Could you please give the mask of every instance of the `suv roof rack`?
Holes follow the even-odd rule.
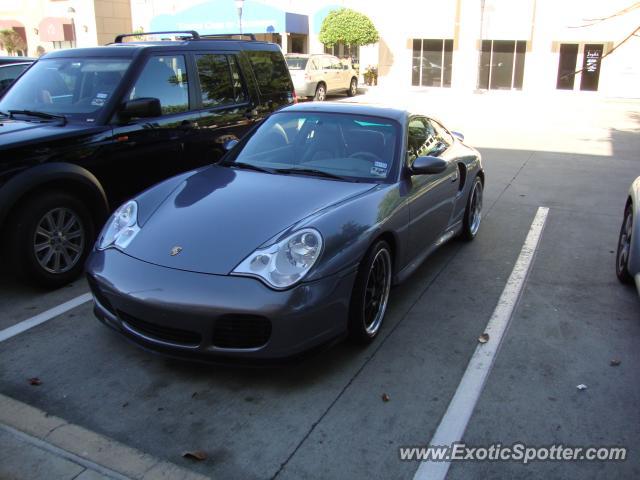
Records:
[[[225,39],[242,40],[242,38],[234,38],[237,37],[246,37],[252,41],[256,41],[256,36],[252,33],[228,33],[224,34],[208,34],[200,35],[200,39]]]
[[[120,34],[115,37],[114,43],[123,43],[123,39],[129,37],[133,37],[168,34],[180,34],[185,35],[185,37],[178,37],[185,40],[188,35],[191,40],[212,39],[243,40],[243,37],[251,41],[256,41],[256,36],[252,33],[237,33],[215,34],[209,34],[201,35],[197,32],[193,30],[188,30],[182,31],[176,30],[178,31],[166,31],[144,32],[125,34]]]
[[[187,30],[183,31],[164,31],[148,32],[144,32],[125,34],[120,34],[115,37],[114,43],[123,43],[123,39],[127,37],[133,37],[153,35],[164,34],[174,34],[176,33],[188,35],[194,40],[199,40],[200,36],[197,31],[191,30]]]

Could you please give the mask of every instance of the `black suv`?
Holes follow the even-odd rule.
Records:
[[[14,267],[15,272],[44,286],[55,287],[69,282],[81,272],[84,259],[108,213],[129,197],[167,177],[217,161],[224,151],[267,114],[295,101],[294,88],[282,53],[278,45],[258,41],[200,36],[195,32],[182,32],[175,40],[148,42],[123,42],[124,35],[118,36],[115,43],[104,47],[76,49],[53,52],[42,57],[9,89],[0,101],[0,225],[5,261]]]

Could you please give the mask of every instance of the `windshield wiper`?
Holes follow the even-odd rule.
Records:
[[[10,114],[3,111],[0,111],[0,115],[7,117],[8,117],[12,116]]]
[[[334,174],[324,171],[315,169],[305,168],[288,168],[284,169],[277,169],[273,170],[277,173],[290,174],[298,174],[323,177],[333,179],[345,181],[355,181],[355,180],[342,176]]]
[[[64,115],[59,115],[36,111],[30,110],[8,110],[9,116],[11,119],[16,114],[20,114],[30,116],[46,119],[61,119],[66,125],[67,119]]]
[[[231,167],[235,167],[245,169],[257,171],[265,173],[273,173],[273,171],[269,169],[258,166],[253,164],[242,162],[235,162],[231,161],[222,163],[222,165]]]

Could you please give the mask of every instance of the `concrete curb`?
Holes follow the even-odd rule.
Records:
[[[21,438],[47,450],[51,453],[68,459],[105,475],[120,478],[124,477],[139,480],[179,479],[184,480],[205,480],[209,478],[168,462],[159,459],[106,437],[54,416],[4,395],[0,394],[0,423],[22,434]]]

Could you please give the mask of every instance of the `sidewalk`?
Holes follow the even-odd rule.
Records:
[[[159,480],[163,479],[204,480],[208,478],[173,464],[161,460],[78,426],[71,424],[60,418],[51,416],[40,410],[0,394],[0,480],[101,480],[105,479],[126,480]]]

